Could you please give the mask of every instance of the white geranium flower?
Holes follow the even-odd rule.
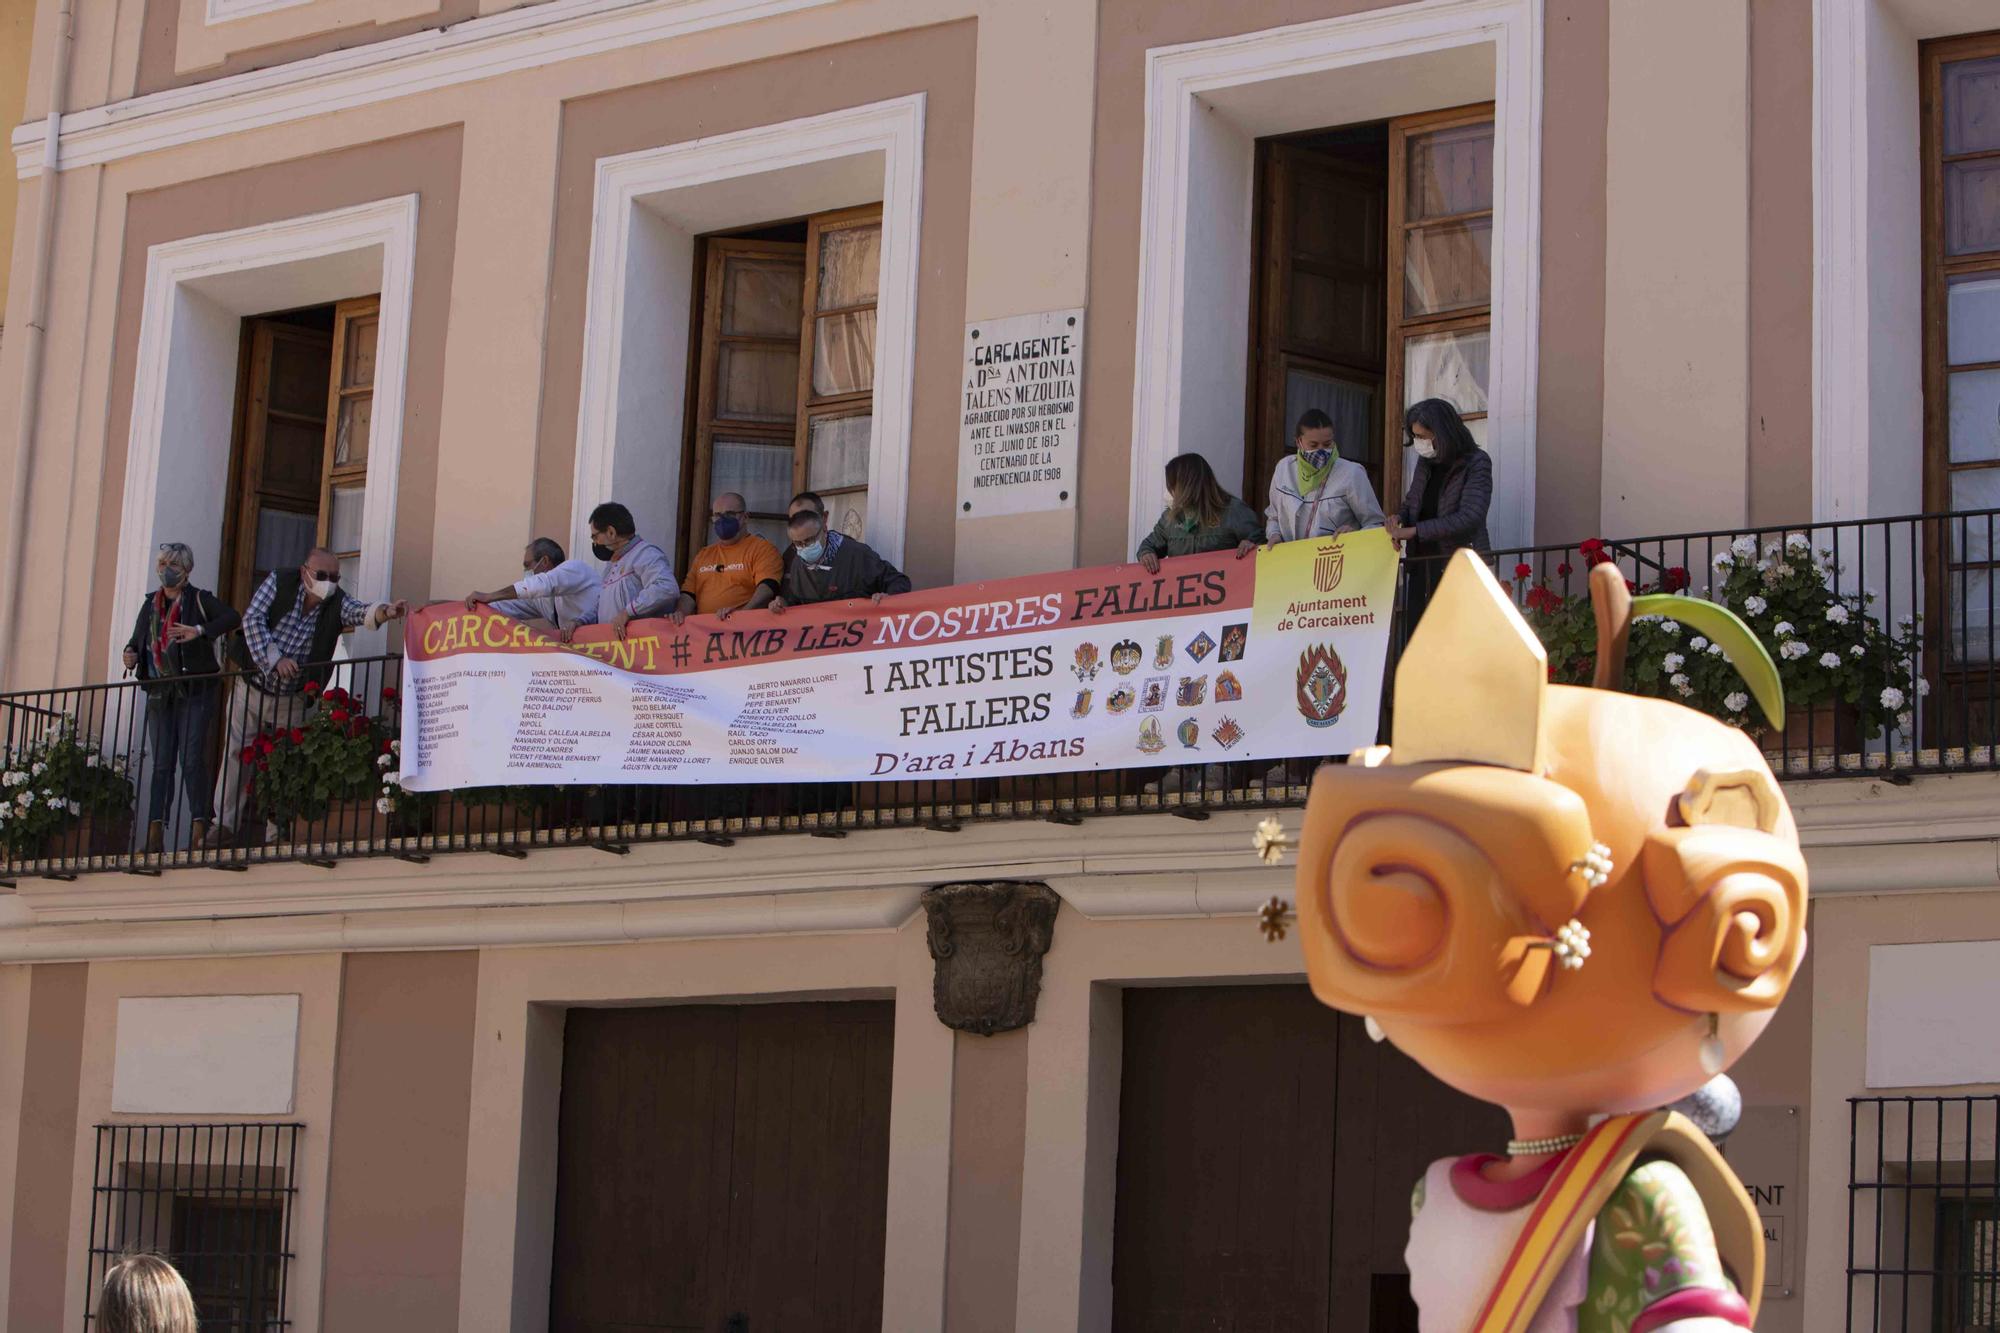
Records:
[[[1866,655],[1866,648],[1864,644],[1856,643],[1850,647],[1849,652],[1852,657],[1859,659]]]
[[[32,804],[34,797],[33,791],[23,791],[14,796],[15,804],[23,808],[25,808]]]
[[[1927,678],[1920,677],[1915,680],[1916,694],[1920,697],[1927,697],[1931,690],[1930,684]]]
[[[1661,631],[1671,637],[1678,637],[1681,632],[1681,625],[1676,621],[1663,618],[1660,625]]]
[[[376,807],[379,813],[386,815],[391,814],[394,809],[394,803],[389,797],[381,797],[376,803]]]
[[[72,798],[68,803],[68,809],[71,814],[80,815],[83,813],[83,808],[80,802]]]
[[[1662,660],[1662,667],[1670,673],[1678,672],[1684,664],[1685,659],[1683,655],[1678,653],[1667,653]]]
[[[1822,667],[1830,669],[1838,668],[1841,664],[1841,659],[1837,653],[1831,651],[1823,652],[1818,660]]]
[[[1728,570],[1733,567],[1734,557],[1730,551],[1724,550],[1716,554],[1712,559],[1711,563],[1714,570],[1721,572]]]
[[[1741,691],[1735,691],[1725,696],[1724,703],[1728,710],[1735,713],[1741,713],[1745,711],[1750,701],[1748,695]]]
[[[1711,642],[1704,651],[1711,656],[1720,656],[1724,654],[1724,650],[1720,644]]]
[[[1675,673],[1670,678],[1670,683],[1674,689],[1684,697],[1689,696],[1692,692],[1689,679],[1685,674]]]
[[[86,767],[95,769],[99,764],[99,757],[95,752],[91,752],[86,755],[85,761]]]
[[[383,773],[383,780],[386,786],[400,786],[400,770],[391,770]]]
[[[36,761],[32,765],[30,770],[33,776],[39,777],[46,771],[46,763],[43,761]]]
[[[1695,651],[1700,651],[1705,649],[1708,645],[1708,641],[1704,636],[1697,635],[1690,641],[1689,646],[1690,650]]]
[[[1906,710],[1896,713],[1896,722],[1898,729],[1906,731],[1911,729],[1913,722],[1913,716],[1910,711]]]
[[[1905,694],[1899,689],[1892,686],[1883,688],[1880,697],[1881,707],[1891,711],[1900,710],[1905,702]]]
[[[392,739],[390,743],[391,753],[400,755],[400,739]]]
[[[387,753],[383,753],[377,757],[377,766],[381,769],[386,769],[393,761],[393,756]]]
[[[1841,625],[1849,623],[1850,615],[1848,608],[1843,604],[1836,602],[1828,606],[1825,613],[1825,618],[1828,622]]]
[[[1745,599],[1745,610],[1752,615],[1762,615],[1768,608],[1768,603],[1764,598],[1754,595]]]
[[[1802,640],[1796,639],[1789,639],[1780,645],[1780,656],[1786,660],[1795,660],[1806,655],[1811,651],[1809,645]]]
[[[1789,621],[1780,620],[1773,628],[1773,633],[1781,638],[1791,635],[1795,632],[1794,627]]]
[[[1752,536],[1746,535],[1736,538],[1731,545],[1731,550],[1737,556],[1745,558],[1754,558],[1758,553],[1757,540]]]
[[[1811,546],[1810,538],[1801,533],[1791,533],[1786,536],[1784,540],[1785,549],[1789,552],[1810,550]]]

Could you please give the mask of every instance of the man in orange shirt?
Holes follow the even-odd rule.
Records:
[[[746,529],[746,500],[739,494],[728,492],[716,496],[711,507],[711,521],[716,541],[698,552],[681,584],[678,602],[669,615],[677,625],[690,613],[711,614],[725,620],[737,609],[758,609],[768,604],[775,597],[784,570],[779,552],[770,542]]]

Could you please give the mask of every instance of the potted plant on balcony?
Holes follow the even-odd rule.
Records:
[[[1915,668],[1919,643],[1913,619],[1889,629],[1871,611],[1875,595],[1839,591],[1841,569],[1801,532],[1762,545],[1746,535],[1715,556],[1709,598],[1732,609],[1762,640],[1778,664],[1791,713],[1786,732],[1825,748],[1850,738],[1873,739],[1890,727],[1906,731],[1912,727],[1914,699],[1928,690]],[[1673,699],[1753,732],[1768,733],[1720,647],[1669,619],[1642,615],[1633,621],[1628,658],[1629,687],[1636,692]],[[1587,597],[1565,597],[1524,564],[1516,567],[1527,616],[1548,651],[1551,680],[1588,684],[1595,632]],[[1635,592],[1682,593],[1692,581],[1688,571],[1675,566]],[[1613,559],[1608,544],[1594,538],[1578,547],[1584,563],[1593,565]],[[1556,566],[1558,577],[1572,572],[1567,563]]]
[[[135,790],[123,760],[102,753],[96,743],[78,738],[72,725],[65,724],[49,735],[10,754],[0,772],[0,848],[10,858],[110,855],[130,850]]]
[[[373,829],[377,770],[374,761],[382,740],[382,728],[357,698],[338,686],[322,690],[309,681],[305,689],[313,704],[302,725],[261,734],[240,753],[252,796],[265,818],[290,828],[293,842],[369,836]]]

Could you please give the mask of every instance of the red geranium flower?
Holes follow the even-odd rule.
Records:
[[[1559,577],[1568,577],[1572,572],[1572,566],[1566,561],[1558,564],[1556,568],[1556,572]]]
[[[1514,572],[1516,578],[1525,579],[1531,576],[1533,572],[1531,564],[1523,562],[1516,564]]]
[[[299,744],[303,742],[304,736],[304,730],[296,727],[290,730],[289,737],[292,743]]]
[[[319,682],[312,680],[308,680],[302,687],[302,693],[309,696],[318,694],[322,688]]]
[[[393,741],[390,739],[384,739],[381,744],[380,752],[384,754],[389,754],[393,752],[392,749]]]
[[[1668,592],[1678,592],[1688,587],[1690,582],[1690,577],[1687,570],[1679,565],[1667,569],[1662,579],[1662,588]]]
[[[381,687],[380,696],[384,703],[392,702],[398,698],[398,692],[393,686],[385,685]]]
[[[357,716],[352,719],[349,730],[350,737],[357,738],[364,736],[368,728],[368,718]]]
[[[344,704],[350,702],[352,697],[344,688],[335,686],[327,692],[327,698],[334,702]]]
[[[257,752],[260,756],[270,754],[274,748],[274,743],[270,735],[260,735],[255,743]]]
[[[248,764],[254,761],[257,756],[257,752],[254,744],[245,746],[241,751],[239,757],[241,763]]]
[[[344,723],[349,719],[350,715],[346,709],[338,707],[334,707],[331,711],[330,715],[332,720],[336,723]]]
[[[1638,589],[1636,582],[1628,578],[1624,580],[1629,593],[1637,593]]]

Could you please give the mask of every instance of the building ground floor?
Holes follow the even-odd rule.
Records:
[[[1499,1147],[1506,1125],[1310,998],[1295,941],[1266,942],[1254,910],[1290,878],[1249,855],[1249,811],[1197,820],[1163,816],[759,840],[436,860],[23,882],[0,919],[0,1300],[8,1329],[84,1330],[87,1292],[109,1253],[151,1245],[181,1259],[215,1328],[322,1330],[1090,1330],[1216,1327],[1412,1329],[1401,1257],[1411,1184],[1433,1157]],[[2000,972],[2000,774],[1793,784],[1815,878],[1808,968],[1761,1044],[1735,1069],[1746,1111],[1727,1151],[1765,1216],[1770,1255],[1762,1330],[1841,1328],[1850,1310],[1888,1330],[1955,1329],[1989,1320],[2000,1277],[1995,1131],[2000,1049],[1991,1023]]]

